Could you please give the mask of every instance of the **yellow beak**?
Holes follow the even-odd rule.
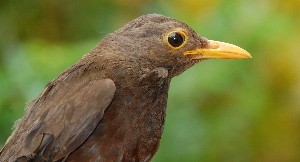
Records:
[[[208,47],[206,48],[200,48],[195,50],[187,51],[182,54],[187,55],[194,55],[196,56],[192,58],[194,59],[207,59],[212,58],[231,59],[251,58],[253,57],[245,50],[237,46],[227,43],[217,41],[209,40],[208,41]]]

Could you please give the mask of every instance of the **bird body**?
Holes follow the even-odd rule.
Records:
[[[208,40],[195,33],[192,29],[182,22],[156,14],[148,14],[140,17],[130,22],[120,29],[104,38],[92,51],[85,55],[76,63],[64,71],[55,79],[47,84],[41,94],[35,99],[31,101],[24,116],[19,122],[0,153],[0,161],[88,161],[92,162],[101,161],[150,161],[159,147],[159,142],[163,131],[166,113],[167,95],[171,79],[200,61],[209,58],[216,53],[215,58],[242,58],[251,57],[247,52],[235,46]],[[217,51],[207,55],[207,50]],[[224,49],[217,48],[224,45]]]

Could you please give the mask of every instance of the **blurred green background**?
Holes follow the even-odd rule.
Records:
[[[88,53],[105,35],[118,29],[131,20],[141,15],[149,13],[159,13],[182,21],[188,24],[204,37],[215,40],[232,43],[245,49],[252,54],[253,59],[229,60],[211,60],[202,62],[172,80],[169,96],[165,129],[161,142],[160,148],[152,161],[156,162],[175,161],[224,161],[233,162],[262,161],[266,162],[281,161],[300,161],[300,52],[300,0],[211,0],[116,0],[64,1],[54,0],[50,1],[34,0],[1,0],[0,6],[0,149],[10,134],[14,121],[22,117],[26,102],[38,96],[47,82],[52,80],[62,71],[80,59],[82,55]]]

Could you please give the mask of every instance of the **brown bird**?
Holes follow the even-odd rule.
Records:
[[[171,18],[156,14],[148,14],[140,17],[128,23],[120,29],[106,36],[92,51],[85,55],[76,63],[64,71],[55,79],[47,84],[41,94],[35,99],[31,101],[24,116],[15,127],[15,129],[0,152],[0,162],[15,161],[21,162],[26,161],[36,162],[51,161],[65,161],[69,162],[82,161],[96,162],[107,161],[150,161],[158,149],[165,122],[167,95],[171,79],[202,60],[213,58],[235,59],[242,58],[251,58],[250,54],[244,50],[231,44],[208,40],[198,34],[186,24]]]

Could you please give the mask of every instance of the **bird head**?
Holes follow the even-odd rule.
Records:
[[[251,58],[251,56],[248,52],[241,48],[231,44],[206,39],[198,34],[186,24],[177,20],[157,14],[149,14],[136,18],[118,30],[104,38],[102,42],[102,47],[110,46],[110,48],[105,48],[112,50],[108,53],[115,55],[116,59],[122,59],[131,60],[128,62],[136,62],[139,67],[152,69],[156,67],[165,68],[169,70],[171,77],[181,74],[185,70],[200,61],[213,58],[230,59]]]

